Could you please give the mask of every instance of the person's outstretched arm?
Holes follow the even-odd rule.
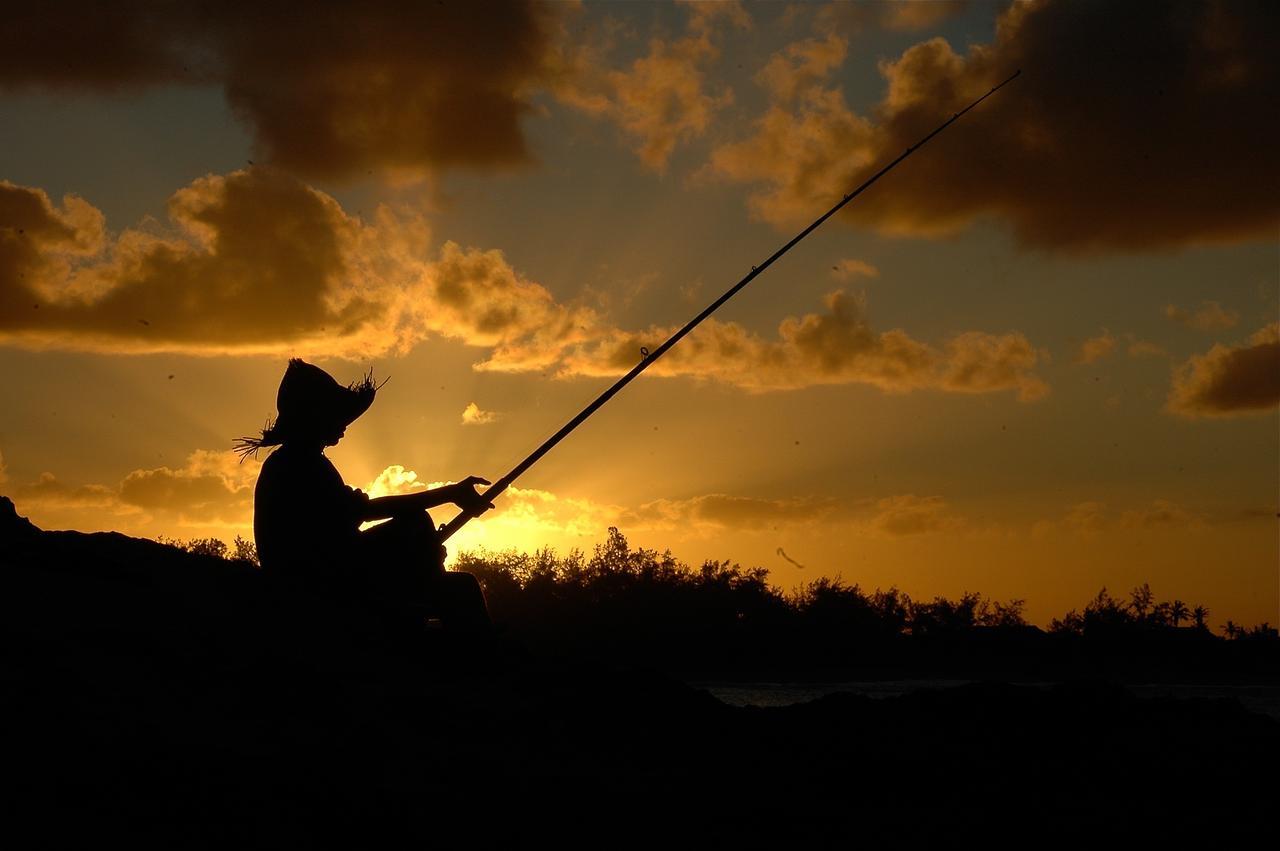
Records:
[[[494,507],[483,496],[475,491],[476,485],[489,485],[490,481],[471,475],[461,482],[415,493],[370,499],[364,507],[361,520],[375,520],[417,513],[443,504],[453,504],[464,510],[483,511]]]

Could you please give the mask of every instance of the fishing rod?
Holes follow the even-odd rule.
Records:
[[[829,210],[777,250],[762,263],[752,267],[750,272],[652,352],[642,349],[640,362],[592,402],[504,476],[487,488],[483,495],[489,502],[502,493],[522,474],[696,327],[819,226],[908,157],[968,112],[1020,75],[1020,69],[943,123],[846,195]],[[439,529],[440,541],[447,540],[470,520],[484,512],[465,510]]]

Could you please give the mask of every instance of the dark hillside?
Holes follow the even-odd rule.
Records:
[[[13,810],[40,828],[35,845],[144,836],[178,845],[237,841],[301,844],[345,836],[437,839],[443,831],[490,843],[539,835],[615,844],[642,840],[744,842],[934,836],[992,830],[1014,839],[1051,829],[1060,836],[1210,832],[1221,840],[1270,827],[1274,797],[1261,781],[1280,758],[1280,725],[1231,701],[1143,700],[1114,685],[1090,681],[1047,688],[989,683],[878,700],[844,694],[780,709],[734,708],[653,669],[601,657],[543,656],[511,626],[494,647],[464,646],[438,630],[405,634],[356,609],[332,604],[282,605],[254,567],[119,535],[42,532],[19,521],[7,500],[0,549],[4,651],[5,757]]]

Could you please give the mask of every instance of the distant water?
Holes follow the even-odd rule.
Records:
[[[780,707],[811,701],[832,693],[845,692],[872,698],[896,697],[923,689],[941,689],[967,684],[968,680],[922,679],[867,682],[799,683],[729,683],[717,682],[693,683],[727,704],[737,706]],[[1235,686],[1180,684],[1126,684],[1129,690],[1143,698],[1170,697],[1184,699],[1236,699],[1247,709],[1280,720],[1280,685],[1257,685]],[[1048,683],[1026,683],[1047,688]]]

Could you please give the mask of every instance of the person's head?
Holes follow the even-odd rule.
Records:
[[[299,359],[291,359],[277,393],[278,417],[263,430],[261,438],[240,438],[237,449],[245,458],[266,446],[284,445],[335,446],[345,434],[345,429],[372,404],[379,385],[375,384],[371,373],[362,380],[344,387],[325,371]]]

